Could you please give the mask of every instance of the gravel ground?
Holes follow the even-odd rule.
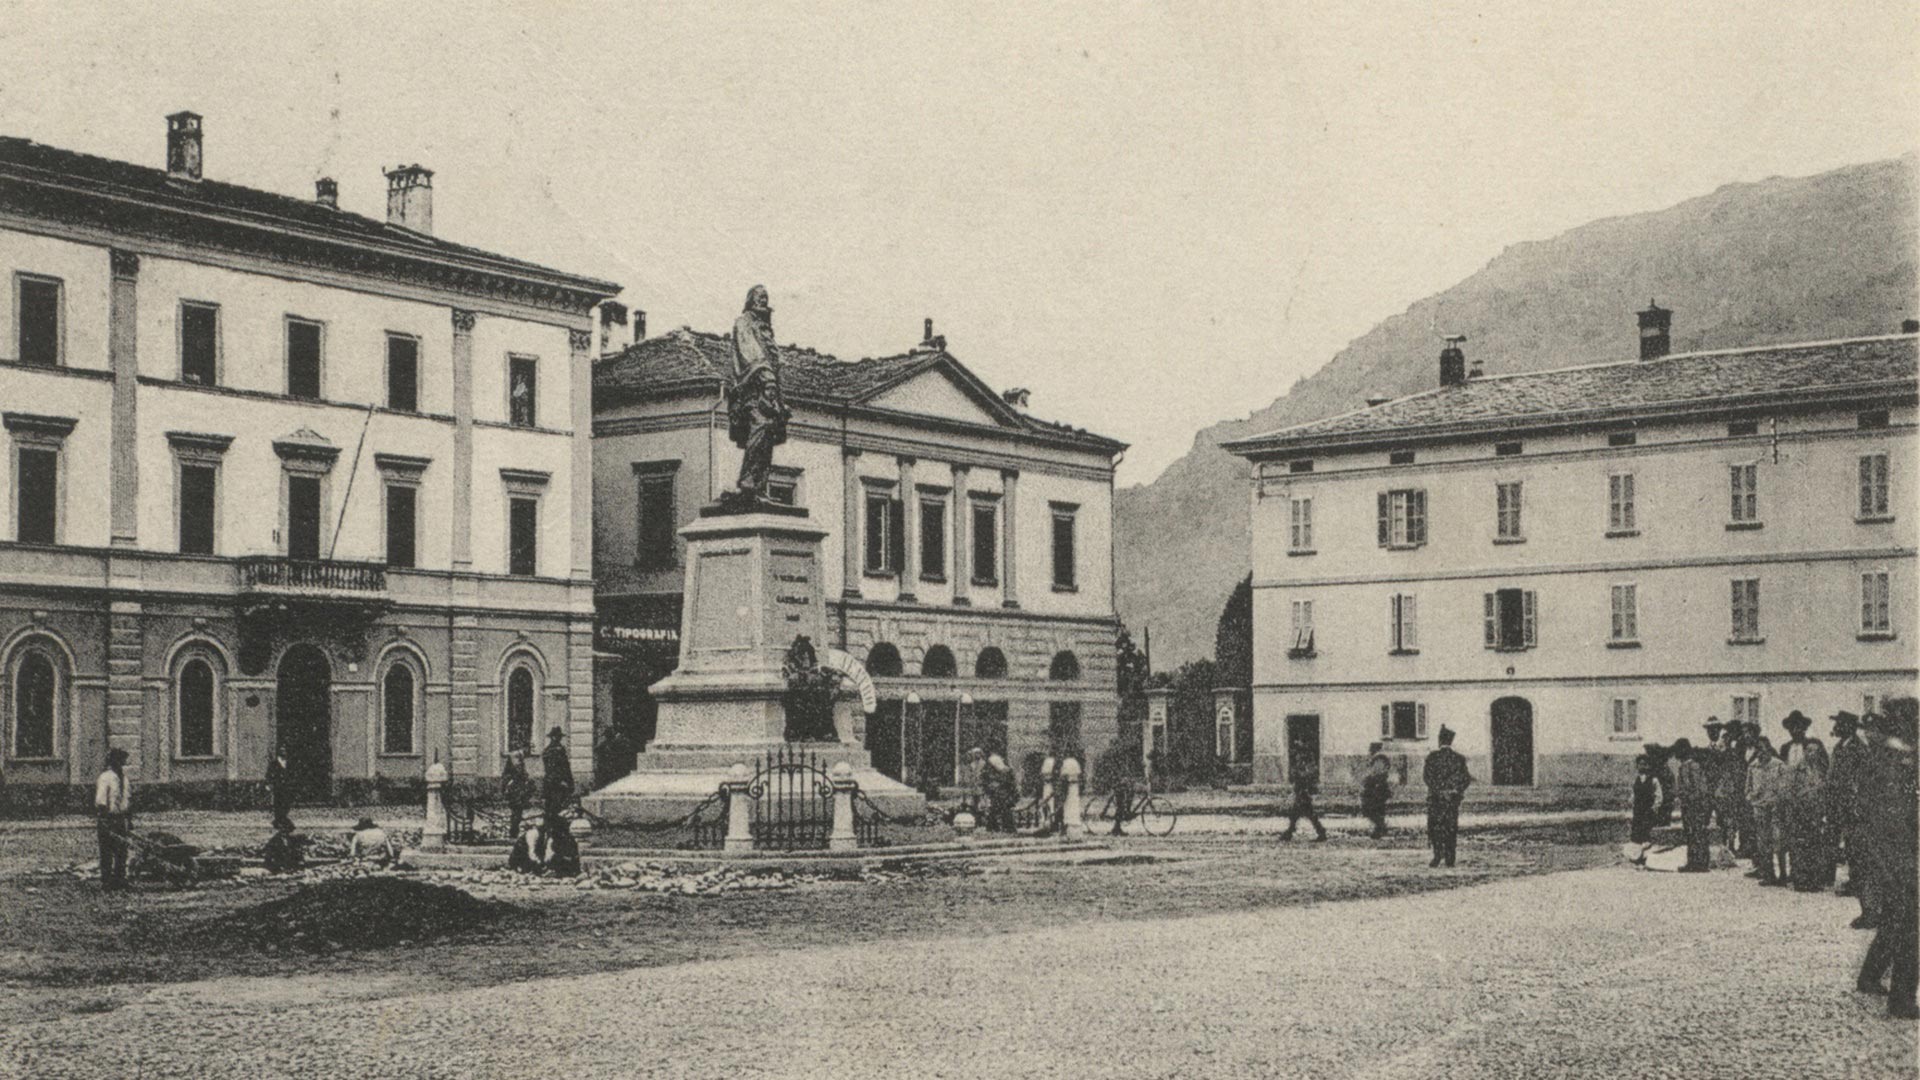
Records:
[[[809,949],[419,995],[345,975],[300,979],[227,978],[148,988],[104,1011],[20,1024],[0,1034],[0,1076],[282,1076],[1061,1077],[1274,1076],[1375,1078],[1482,1077],[1914,1077],[1916,1026],[1881,1018],[1882,1001],[1851,993],[1852,973],[1869,935],[1844,929],[1853,901],[1760,888],[1734,872],[1689,878],[1608,867],[1410,896],[1177,919],[1089,922],[990,938],[956,937]]]

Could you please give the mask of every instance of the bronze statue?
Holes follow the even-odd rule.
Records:
[[[743,312],[736,320],[733,331],[734,364],[726,390],[730,439],[744,451],[735,491],[722,496],[722,502],[745,510],[764,501],[774,448],[786,440],[790,412],[783,399],[771,321],[771,309],[766,288],[757,284],[749,292]]]

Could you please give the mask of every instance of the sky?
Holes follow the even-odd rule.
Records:
[[[162,166],[165,113],[188,108],[205,115],[207,176],[303,197],[320,175],[338,178],[343,208],[384,215],[382,168],[415,161],[435,170],[435,232],[450,239],[620,282],[655,334],[679,326],[725,329],[753,283],[770,287],[777,337],[848,358],[898,353],[916,343],[929,316],[953,353],[996,388],[1029,387],[1033,411],[1130,442],[1119,482],[1146,483],[1187,449],[1197,429],[1259,409],[1385,317],[1468,276],[1510,244],[1545,238],[1599,217],[1658,209],[1736,181],[1810,174],[1920,147],[1920,4],[1702,4],[1182,3],[438,4],[0,3],[0,134]]]

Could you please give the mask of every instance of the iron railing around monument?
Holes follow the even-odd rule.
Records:
[[[755,849],[789,851],[827,848],[833,825],[834,781],[817,754],[784,744],[768,752],[757,765],[756,772],[746,788],[746,795],[754,800],[751,830]]]

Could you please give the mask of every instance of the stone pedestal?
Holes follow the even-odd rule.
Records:
[[[754,768],[758,760],[786,741],[784,657],[798,635],[806,635],[818,653],[830,645],[821,579],[820,542],[825,534],[801,508],[765,507],[751,513],[723,513],[711,506],[680,532],[687,542],[679,667],[651,689],[658,706],[656,738],[636,759],[635,772],[584,799],[589,811],[614,823],[658,823],[682,818],[721,787],[736,763]],[[914,814],[925,807],[921,795],[875,771],[862,747],[846,742],[799,744],[799,749],[818,755],[826,767],[846,761],[863,791],[889,814]]]

